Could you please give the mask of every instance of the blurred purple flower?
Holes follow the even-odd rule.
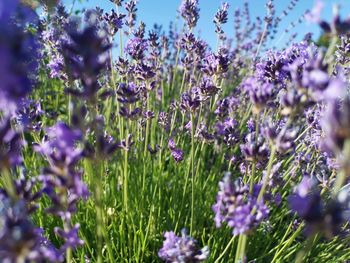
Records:
[[[311,235],[320,232],[324,234],[329,238],[339,233],[342,224],[349,220],[348,215],[349,213],[348,200],[341,198],[330,200],[326,203],[322,200],[319,189],[316,184],[316,181],[308,177],[304,177],[293,193],[288,199],[291,209],[297,213],[306,223],[306,231],[308,235]],[[346,194],[348,196],[348,190]]]
[[[187,235],[185,230],[182,229],[181,236],[176,236],[174,232],[165,232],[164,235],[165,239],[163,245],[163,247],[159,250],[158,254],[160,258],[166,262],[177,262],[181,263],[200,262],[206,260],[209,255],[209,250],[207,246],[201,249],[198,248],[198,245],[196,240]]]
[[[30,93],[34,85],[37,75],[39,52],[39,44],[36,37],[29,31],[24,28],[31,23],[34,27],[38,24],[38,19],[34,11],[22,4],[17,0],[5,0],[0,2],[0,80],[1,84],[0,95],[0,109],[6,114],[12,113],[16,110],[18,103]]]
[[[311,23],[319,23],[321,20],[321,13],[324,7],[324,5],[323,1],[319,0],[315,0],[314,3],[314,5],[311,11],[306,13],[305,16],[306,21],[310,22]]]
[[[42,236],[43,231],[32,224],[26,209],[24,208],[24,204],[20,201],[15,203],[4,197],[1,197],[0,204],[0,257],[3,262],[59,262],[63,261],[63,256],[47,239]]]

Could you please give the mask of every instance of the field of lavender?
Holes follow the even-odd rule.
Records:
[[[116,5],[114,10],[93,9],[75,13],[56,1],[0,0],[0,263],[60,262],[176,262],[180,263],[203,262],[274,262],[324,262],[345,263],[350,259],[350,96],[348,89],[350,78],[350,19],[342,19],[336,11],[330,21],[321,20],[322,1],[316,1],[313,9],[304,13],[292,26],[309,22],[318,24],[323,32],[318,41],[310,34],[299,36],[283,29],[288,46],[277,48],[270,44],[277,38],[281,22],[297,5],[299,0],[291,0],[287,8],[279,15],[275,10],[275,3],[271,0],[266,1],[266,16],[254,18],[250,15],[250,5],[247,0],[242,8],[229,15],[227,3],[222,3],[213,17],[218,46],[212,48],[195,33],[200,13],[198,0],[181,0],[178,12],[180,19],[167,30],[160,26],[146,25],[137,19],[137,0],[110,0]],[[234,36],[228,36],[223,28],[231,14],[234,18]]]

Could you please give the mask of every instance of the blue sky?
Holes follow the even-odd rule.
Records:
[[[170,22],[176,20],[177,10],[181,1],[179,0],[139,0],[138,7],[138,20],[146,23],[148,30],[155,23],[163,25],[163,28],[167,28]],[[196,31],[204,39],[214,48],[216,44],[216,37],[212,21],[215,13],[223,1],[221,0],[199,0],[201,12]],[[287,28],[292,21],[297,21],[300,16],[308,9],[312,9],[315,0],[299,0],[294,10],[290,13],[288,17],[284,19],[279,28]],[[322,13],[322,17],[327,20],[330,20],[332,16],[332,6],[336,3],[340,5],[340,12],[343,18],[350,15],[350,0],[323,0],[325,6]],[[114,7],[112,3],[108,0],[75,0],[74,9],[89,8],[99,6],[107,11]],[[228,36],[232,36],[234,31],[233,28],[233,12],[238,7],[242,7],[244,0],[226,0],[230,5],[228,22],[225,27]],[[259,16],[263,17],[265,13],[265,0],[248,0],[252,18]],[[299,39],[308,32],[313,32],[315,37],[319,36],[320,31],[317,25],[305,23],[296,27],[293,32],[297,31],[299,35]],[[289,0],[275,0],[276,15],[279,15],[289,5]],[[288,37],[283,37],[277,44],[276,41],[280,38],[280,34],[272,44],[279,46],[283,45],[284,42],[288,40]],[[72,6],[73,0],[63,0],[63,3],[69,8]]]

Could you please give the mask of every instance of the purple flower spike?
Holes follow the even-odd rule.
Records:
[[[45,238],[42,236],[43,232],[42,229],[35,227],[32,223],[23,203],[21,202],[14,203],[2,195],[0,202],[0,257],[2,262],[62,262],[63,258],[62,254]]]
[[[68,231],[65,231],[57,227],[56,229],[55,227],[55,233],[65,240],[65,242],[63,246],[61,248],[62,252],[66,251],[67,248],[75,249],[79,246],[82,246],[84,243],[84,241],[79,238],[78,235],[78,231],[80,227],[79,223],[78,225],[77,223],[73,228]]]
[[[89,26],[82,31],[76,29],[72,29],[68,32],[71,40],[63,45],[63,53],[66,65],[71,78],[76,79],[80,79],[83,87],[82,90],[74,89],[70,87],[66,89],[70,94],[88,99],[93,99],[101,88],[97,78],[107,66],[108,58],[108,54],[107,52],[111,46],[106,38],[105,34],[99,34],[97,28],[93,26]]]
[[[106,13],[104,16],[105,21],[108,23],[109,27],[109,32],[112,36],[116,34],[123,26],[123,19],[124,19],[126,15],[122,14],[118,14],[112,9],[113,10],[109,13]]]
[[[176,234],[172,231],[164,233],[165,241],[164,239],[163,247],[159,250],[158,254],[160,258],[166,262],[181,263],[188,263],[201,262],[207,259],[209,255],[209,250],[207,246],[201,249],[198,248],[198,245],[196,240],[187,235],[185,230],[182,229],[181,236],[176,236]]]
[[[176,148],[176,144],[174,140],[171,137],[168,142],[168,148],[169,148],[174,159],[177,163],[182,161],[183,159],[184,154],[182,150],[178,148]]]
[[[243,184],[239,181],[231,181],[230,173],[227,173],[219,184],[219,191],[217,196],[216,203],[212,208],[215,214],[214,220],[217,227],[221,227],[224,222],[233,229],[233,235],[236,235],[246,233],[255,227],[258,226],[261,221],[267,217],[269,211],[263,201],[264,200],[257,201],[257,195],[253,194],[249,194],[249,187]]]
[[[137,37],[130,39],[127,43],[125,50],[133,59],[137,60],[141,60],[144,58],[144,54],[147,48],[147,41],[141,38]]]
[[[200,10],[198,6],[198,0],[183,0],[180,6],[179,10],[182,17],[183,17],[187,24],[190,29],[195,27],[199,18],[199,12]]]

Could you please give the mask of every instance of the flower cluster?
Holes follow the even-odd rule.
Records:
[[[217,227],[221,227],[223,223],[225,223],[232,228],[233,234],[236,235],[246,233],[258,225],[263,219],[267,217],[269,211],[263,201],[264,200],[258,200],[256,193],[250,194],[249,191],[249,187],[238,181],[232,182],[230,174],[226,174],[222,181],[219,184],[219,191],[216,200],[216,204],[212,208],[215,214],[215,222]]]
[[[209,255],[209,251],[207,246],[199,250],[198,246],[197,241],[186,234],[186,230],[182,230],[181,236],[177,236],[173,231],[164,233],[165,240],[163,244],[163,247],[159,250],[158,254],[161,259],[167,262],[200,262],[206,260]]]
[[[81,137],[80,131],[72,129],[63,123],[58,123],[47,130],[48,138],[42,143],[35,147],[36,151],[42,154],[47,160],[50,165],[44,169],[40,179],[43,185],[43,191],[51,200],[52,204],[47,211],[62,218],[66,227],[64,230],[57,228],[56,233],[65,240],[65,244],[62,248],[63,252],[68,247],[75,249],[77,246],[82,245],[82,241],[77,237],[77,230],[80,226],[71,226],[72,215],[76,212],[78,203],[80,199],[86,200],[89,194],[87,187],[82,180],[82,172],[76,169],[76,164],[82,159],[82,150],[76,148],[76,143]]]

